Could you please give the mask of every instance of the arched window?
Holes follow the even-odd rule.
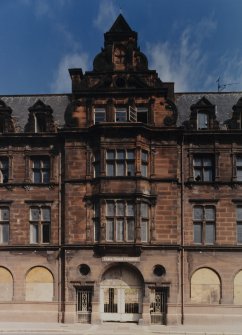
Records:
[[[28,301],[53,301],[53,295],[54,291],[53,282],[53,277],[50,271],[43,267],[38,266],[33,268],[27,273],[26,278],[26,285],[25,300]]]
[[[213,304],[220,303],[220,295],[221,297],[220,288],[220,280],[218,276],[214,271],[207,268],[202,268],[198,270],[192,275],[191,282],[191,301],[194,303],[198,303]]]
[[[242,270],[240,270],[237,274],[234,279],[234,304],[238,304],[242,305]]]
[[[13,295],[13,279],[11,274],[10,271],[3,267],[0,267],[0,300],[1,302],[8,301],[12,301]]]

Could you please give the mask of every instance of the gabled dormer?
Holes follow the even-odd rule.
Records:
[[[52,108],[48,105],[44,104],[44,102],[39,99],[40,100],[37,100],[33,106],[29,108],[29,114],[28,121],[25,127],[25,131],[28,132],[35,133],[39,133],[54,132],[57,130],[56,129],[53,118],[53,112]]]
[[[192,130],[204,130],[217,129],[219,128],[219,124],[217,120],[216,119],[216,106],[211,103],[206,97],[202,97],[197,103],[192,105],[190,108],[191,109],[190,120],[185,122],[184,124],[185,128]]]
[[[12,114],[12,109],[8,106],[6,104],[3,100],[0,100],[0,133],[11,133],[15,132],[15,129],[13,121],[11,114]]]
[[[233,111],[232,118],[226,122],[229,129],[242,129],[242,96],[233,107]]]

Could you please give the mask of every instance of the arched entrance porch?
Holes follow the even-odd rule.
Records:
[[[103,273],[100,285],[100,313],[102,321],[137,322],[142,316],[142,305],[144,282],[142,276],[138,270],[128,265],[128,264],[121,263],[113,266]]]

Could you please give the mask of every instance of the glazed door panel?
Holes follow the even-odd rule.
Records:
[[[125,287],[119,286],[121,287],[102,287],[101,290],[100,303],[101,301],[101,316],[103,321],[118,321],[123,322],[134,321],[138,321],[141,316],[141,311],[142,291],[140,287]]]

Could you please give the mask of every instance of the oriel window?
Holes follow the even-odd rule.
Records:
[[[106,201],[106,240],[109,241],[123,242],[125,241],[129,242],[130,241],[134,241],[134,204],[131,202],[119,200],[113,201]]]
[[[134,176],[135,174],[135,153],[134,149],[128,149],[126,150],[107,150],[106,153],[106,175],[109,176]]]

